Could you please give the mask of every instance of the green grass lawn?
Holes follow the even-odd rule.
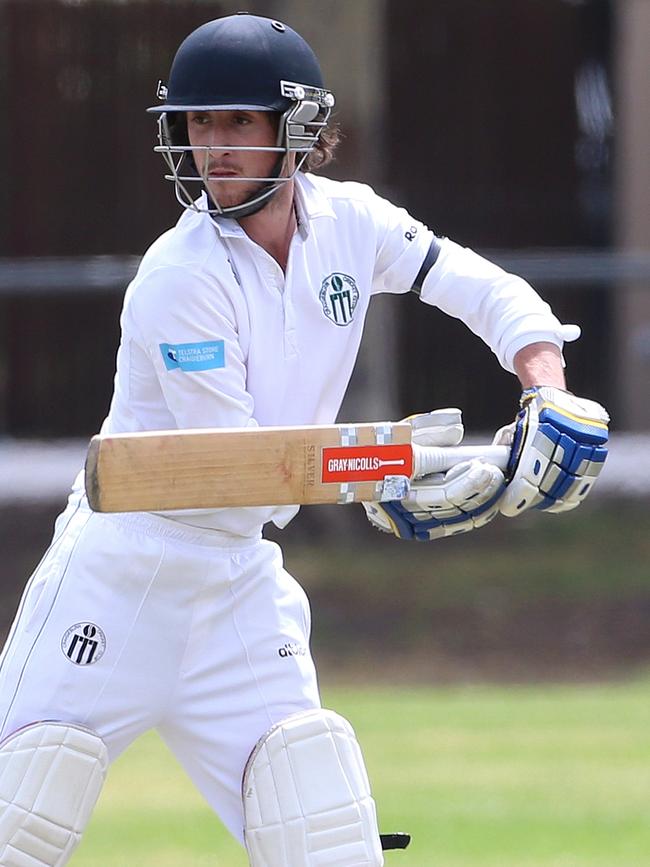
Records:
[[[616,685],[503,687],[324,689],[324,702],[352,720],[364,750],[378,806],[382,831],[409,830],[414,840],[406,852],[387,853],[387,866],[438,867],[645,867],[650,864],[650,681]],[[83,867],[246,867],[247,859],[220,826],[157,737],[148,734],[115,763],[86,837],[72,863]]]

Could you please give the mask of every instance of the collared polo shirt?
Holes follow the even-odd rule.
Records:
[[[121,320],[122,336],[118,353],[114,395],[103,430],[109,432],[180,428],[323,424],[335,422],[359,351],[367,309],[373,293],[406,293],[411,289],[435,237],[426,226],[361,183],[335,181],[309,174],[298,174],[295,185],[298,228],[291,242],[286,274],[266,251],[249,238],[237,222],[189,210],[150,247],[127,291]],[[529,285],[446,238],[439,241],[440,254],[422,283],[421,299],[464,321],[490,346],[508,370],[518,348],[542,338],[561,346],[568,333]],[[175,519],[244,535],[255,533],[266,520],[284,525],[298,509],[297,508],[238,509],[177,513]]]

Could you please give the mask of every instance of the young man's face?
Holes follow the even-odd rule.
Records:
[[[271,176],[279,156],[279,152],[231,150],[235,147],[276,147],[277,117],[273,112],[238,110],[219,110],[215,111],[191,111],[187,113],[187,125],[190,145],[195,148],[216,147],[221,149],[212,151],[196,150],[192,153],[199,173],[207,180],[207,186],[213,199],[220,207],[230,207],[238,205],[250,198],[256,191],[266,189],[268,185],[255,181],[245,182],[236,178],[263,178]]]

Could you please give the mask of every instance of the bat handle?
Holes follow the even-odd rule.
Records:
[[[480,445],[472,445],[445,447],[423,446],[413,443],[414,465],[414,479],[434,473],[444,472],[450,469],[458,463],[476,458],[481,458],[486,462],[494,464],[503,470],[507,468],[510,452],[510,446]]]

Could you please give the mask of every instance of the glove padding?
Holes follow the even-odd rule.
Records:
[[[473,459],[457,465],[445,473],[436,473],[412,482],[409,495],[401,501],[363,503],[368,518],[373,525],[402,539],[427,541],[469,531],[487,523],[499,512],[498,501],[505,485],[504,474],[499,468],[480,459]],[[454,446],[460,443],[464,434],[461,411],[454,408],[416,415],[407,419],[413,426],[413,443],[426,446]]]
[[[590,491],[602,468],[607,455],[607,448],[609,415],[601,405],[593,401],[580,398],[558,388],[547,386],[525,389],[520,401],[521,409],[514,423],[500,430],[495,437],[494,443],[511,445],[511,453],[507,474],[509,482],[499,502],[499,511],[509,517],[516,516],[526,509],[535,508],[551,512],[560,512],[575,508],[581,503]]]

